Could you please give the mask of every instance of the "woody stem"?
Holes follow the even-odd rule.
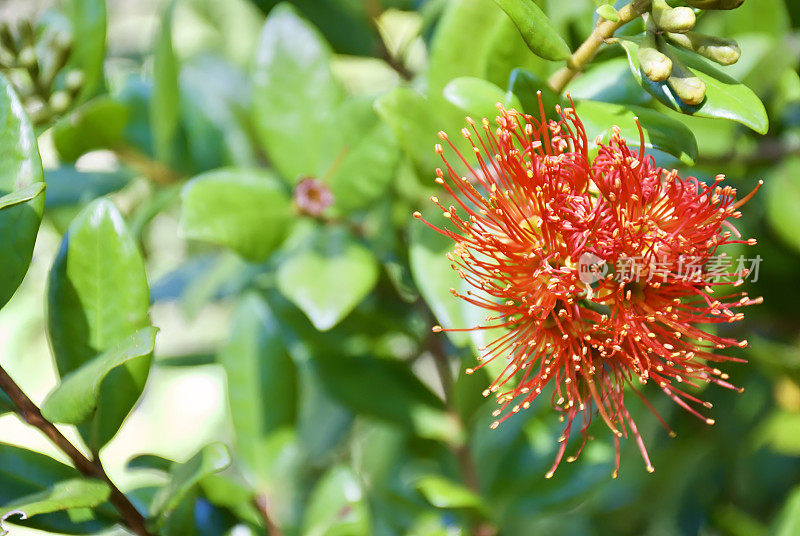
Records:
[[[557,93],[562,93],[570,81],[587,66],[594,57],[600,47],[607,39],[611,38],[619,28],[640,16],[649,10],[651,5],[651,0],[635,0],[619,10],[619,21],[602,20],[597,25],[592,33],[586,40],[567,60],[566,66],[552,75],[547,84]]]
[[[124,524],[132,531],[139,536],[152,536],[146,527],[146,522],[143,516],[110,479],[99,460],[90,460],[61,433],[51,422],[44,418],[41,411],[21,389],[0,365],[0,387],[8,396],[15,406],[18,414],[26,423],[38,429],[60,450],[69,457],[76,469],[85,477],[100,480],[106,483],[111,490],[109,501],[119,513]]]

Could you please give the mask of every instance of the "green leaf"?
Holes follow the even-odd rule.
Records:
[[[567,90],[573,99],[592,100],[615,103],[644,105],[652,101],[652,96],[643,89],[630,73],[629,65],[625,56],[604,61],[592,66],[586,71],[569,83]]]
[[[373,107],[374,98],[364,97],[356,97],[348,100],[341,104],[331,118],[325,131],[321,152],[321,165],[317,176],[326,178],[335,199],[335,207],[344,212],[368,208],[384,195],[392,180],[399,156],[397,142],[389,126],[379,118]]]
[[[795,157],[786,160],[772,172],[765,182],[765,192],[767,209],[766,213],[769,223],[784,243],[794,248],[795,251],[800,251],[800,236],[797,231],[800,226],[800,213],[797,208],[800,204],[800,158]]]
[[[771,528],[769,532],[769,536],[791,536],[800,533],[800,488],[795,488],[789,495]]]
[[[133,470],[140,469],[144,469],[168,473],[174,465],[174,461],[160,456],[148,454],[142,454],[134,457],[129,460],[126,465],[126,469]]]
[[[93,416],[97,408],[103,383],[115,369],[133,361],[143,358],[150,358],[154,350],[157,328],[148,327],[140,330],[114,347],[81,366],[64,377],[59,385],[47,398],[42,407],[42,414],[49,420],[56,423],[71,424],[82,424]]]
[[[605,4],[598,7],[596,11],[598,15],[610,21],[615,22],[619,22],[620,20],[619,14],[612,4]]]
[[[485,78],[489,75],[500,76],[511,68],[521,65],[514,59],[521,56],[521,50],[527,51],[527,46],[515,27],[512,32],[507,31],[510,19],[497,4],[486,0],[453,0],[446,3],[445,11],[437,25],[431,44],[430,61],[428,72],[428,95],[437,114],[452,124],[463,120],[463,114],[447,102],[442,93],[446,85],[453,79],[464,76]],[[498,65],[504,55],[515,64]],[[442,124],[436,130],[448,130]],[[492,79],[496,84],[504,81]],[[503,38],[502,43],[498,43],[497,38]],[[432,172],[428,168],[425,177]],[[505,51],[501,53],[500,44]]]
[[[478,78],[468,77],[462,77],[452,80],[444,89],[444,94],[446,99],[459,108],[472,115],[477,122],[486,117],[491,121],[499,114],[496,104],[501,103],[507,109],[513,108],[522,111],[522,106],[516,96],[511,92],[506,92],[492,83]]]
[[[336,325],[360,303],[378,282],[378,264],[372,253],[355,239],[350,232],[341,227],[326,226],[317,229],[304,246],[293,252],[279,265],[277,276],[278,289],[302,310],[319,330],[325,331]]]
[[[314,28],[297,16],[286,3],[272,9],[263,30],[256,57],[253,78],[253,108],[257,134],[265,151],[283,178],[292,183],[302,177],[316,174],[320,167],[325,120],[341,100],[341,90],[330,70],[331,51]]]
[[[666,82],[653,82],[643,75],[638,63],[638,50],[640,39],[634,38],[621,38],[620,42],[627,54],[631,71],[642,87],[671,109],[690,115],[701,117],[729,119],[740,123],[761,134],[765,134],[769,127],[768,117],[762,101],[747,87],[714,67],[696,55],[668,46],[672,52],[706,84],[706,99],[699,105],[691,106],[684,103],[676,96]]]
[[[107,484],[99,480],[81,479],[75,479],[56,483],[48,490],[21,498],[0,507],[0,534],[7,534],[3,529],[2,522],[15,516],[23,520],[36,516],[66,510],[95,507],[107,500],[110,494],[110,490]]]
[[[175,2],[170,0],[162,16],[154,47],[153,58],[153,91],[150,103],[150,118],[156,158],[165,162],[171,162],[173,158],[173,142],[178,128],[180,115],[179,64],[173,49],[172,39],[173,17]]]
[[[361,485],[352,470],[346,466],[340,465],[332,468],[320,481],[311,494],[305,513],[303,525],[303,534],[310,536],[334,535],[361,536],[367,536],[371,534],[368,511]]]
[[[148,325],[149,292],[143,259],[117,208],[107,199],[99,199],[87,206],[73,221],[63,240],[49,277],[48,300],[48,333],[59,373],[64,377]],[[149,373],[150,359],[130,361],[115,370],[102,384],[98,409],[86,438],[91,449],[95,452],[116,434],[119,427],[140,396]]]
[[[80,70],[83,74],[84,82],[80,94],[81,101],[97,93],[104,82],[104,64],[106,48],[106,30],[107,16],[105,0],[74,0],[64,4],[71,22],[73,35],[71,53],[68,67]]]
[[[555,117],[555,106],[562,103],[560,96],[550,89],[545,79],[536,74],[530,72],[523,69],[514,69],[511,73],[508,84],[509,90],[516,96],[525,112],[539,118],[540,113],[537,92],[541,91],[543,104],[546,116],[549,118]]]
[[[217,359],[225,370],[227,378],[227,389],[235,436],[236,451],[240,460],[249,471],[259,474],[261,465],[261,444],[269,434],[282,426],[292,425],[296,417],[298,393],[297,373],[279,335],[279,327],[264,300],[256,294],[247,294],[241,300],[233,315],[229,340],[220,351]]]
[[[0,443],[0,504],[6,505],[16,503],[20,497],[45,493],[58,483],[80,478],[79,473],[73,468],[46,455],[18,447]],[[26,527],[31,527],[51,533],[93,533],[102,529],[107,524],[98,520],[79,521],[71,519],[65,512],[50,514],[44,514],[23,523]]]
[[[607,142],[610,136],[612,126],[617,125],[629,144],[638,146],[640,142],[640,134],[634,119],[638,118],[644,133],[645,147],[649,149],[657,149],[677,157],[686,165],[693,165],[698,153],[696,140],[691,130],[679,121],[656,111],[638,106],[615,104],[593,101],[576,101],[575,106],[576,113],[583,123],[590,142],[600,136]]]
[[[180,228],[187,238],[229,247],[247,259],[253,261],[264,261],[281,244],[288,232],[293,219],[291,202],[282,183],[271,173],[266,170],[227,168],[206,173],[191,179],[182,189],[182,206]]]
[[[543,58],[556,61],[568,59],[571,54],[570,49],[546,15],[532,0],[494,0],[502,8],[516,25],[531,51]]]
[[[181,502],[183,498],[195,488],[205,477],[221,471],[228,467],[231,462],[230,455],[226,447],[220,443],[213,443],[204,447],[187,462],[173,466],[169,482],[156,493],[150,505],[149,516],[155,527],[161,527]]]
[[[417,286],[425,301],[431,309],[440,325],[446,328],[463,328],[470,327],[460,300],[451,294],[450,288],[461,288],[461,280],[456,271],[451,268],[451,263],[446,257],[446,253],[454,246],[451,240],[428,227],[419,220],[409,222],[409,235],[410,243],[409,256],[412,275]],[[447,335],[456,346],[468,346],[470,337],[464,332],[447,332]],[[434,224],[444,224],[443,218],[433,210],[423,216]]]
[[[22,204],[32,200],[38,196],[44,191],[46,186],[44,182],[38,182],[40,183],[35,183],[0,197],[0,210],[2,210]]]
[[[84,104],[67,116],[59,120],[53,127],[53,141],[61,159],[67,162],[74,162],[81,156],[90,151],[100,149],[114,149],[121,145],[130,115],[130,110],[126,105],[107,96],[100,96]]]
[[[16,199],[19,190],[31,191],[26,188],[39,188],[43,180],[42,166],[35,134],[19,100],[11,85],[4,77],[0,76],[0,196],[11,195],[10,200]],[[11,205],[0,212],[0,257],[3,261],[0,265],[0,307],[5,305],[21,283],[29,267],[44,207],[44,196],[40,193],[29,200]]]
[[[481,498],[475,493],[461,485],[441,476],[435,475],[428,475],[422,477],[417,480],[416,485],[417,489],[424,495],[427,501],[437,508],[453,509],[460,508],[472,508],[481,510],[485,508]]]
[[[345,357],[331,348],[317,348],[313,356],[313,367],[324,389],[333,397],[358,414],[368,415],[399,424],[409,429],[414,429],[419,423],[419,413],[428,412],[427,418],[434,412],[441,415],[443,409],[441,401],[425,386],[404,363],[365,357]]]
[[[67,165],[54,169],[48,169],[45,174],[47,184],[46,209],[68,206],[83,205],[99,197],[119,190],[126,186],[134,176],[133,173],[124,168],[114,171],[106,172],[86,172],[78,171],[75,167]]]
[[[435,169],[441,166],[441,159],[434,151],[434,145],[440,142],[437,133],[445,127],[445,122],[438,114],[436,108],[424,97],[410,88],[399,87],[375,101],[375,110],[392,129],[397,140],[407,155],[411,158],[419,177],[432,177]]]

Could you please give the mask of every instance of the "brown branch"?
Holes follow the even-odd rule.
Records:
[[[619,10],[619,21],[615,22],[607,20],[601,20],[587,39],[567,60],[567,65],[552,75],[548,82],[550,87],[557,93],[563,92],[567,85],[578,73],[582,71],[594,57],[600,47],[607,39],[611,38],[619,28],[637,18],[650,9],[651,0],[635,0]]]
[[[8,396],[14,404],[20,417],[28,424],[38,429],[60,450],[69,457],[77,470],[86,477],[104,481],[109,487],[111,491],[109,501],[119,513],[124,524],[132,531],[139,536],[152,536],[146,527],[146,522],[143,516],[109,478],[99,460],[90,460],[71,443],[51,422],[44,418],[40,410],[0,365],[0,387]]]

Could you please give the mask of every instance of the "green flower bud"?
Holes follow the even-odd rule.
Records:
[[[665,0],[653,0],[651,13],[653,21],[658,28],[666,31],[683,33],[691,30],[695,27],[696,21],[696,17],[694,11],[688,7],[682,7],[672,8],[667,4]]]
[[[673,65],[672,73],[667,82],[679,99],[689,105],[698,105],[702,103],[706,95],[706,84],[698,77],[675,56],[668,53]]]
[[[657,36],[649,30],[645,35],[644,39],[640,46],[638,53],[638,59],[642,72],[651,80],[657,82],[665,80],[670,76],[672,69],[672,61],[664,54],[658,50]]]
[[[83,72],[77,69],[73,69],[68,72],[65,77],[65,85],[68,90],[73,93],[77,92],[83,85],[84,81],[84,76]]]
[[[669,41],[675,44],[705,57],[722,65],[730,65],[736,63],[741,55],[741,50],[737,43],[733,40],[691,32],[685,34],[673,33],[666,34]]]
[[[54,112],[59,113],[64,112],[69,106],[72,100],[70,96],[67,92],[62,90],[63,91],[57,91],[50,96],[49,103],[50,107]]]
[[[38,64],[36,52],[33,46],[25,46],[20,52],[17,58],[18,64],[23,67],[29,68],[34,66]]]
[[[729,10],[737,8],[743,4],[744,0],[684,0],[687,4],[693,7],[708,10]]]

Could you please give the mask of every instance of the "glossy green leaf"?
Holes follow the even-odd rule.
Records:
[[[320,481],[311,494],[305,514],[303,525],[303,534],[310,536],[332,535],[367,536],[371,534],[368,509],[360,482],[352,470],[346,466],[339,465],[332,468]]]
[[[0,507],[0,534],[7,534],[3,530],[2,522],[9,519],[13,521],[17,519],[24,520],[38,515],[73,509],[94,507],[106,501],[111,493],[107,484],[99,480],[75,479],[56,483],[48,490],[21,498]]]
[[[180,113],[179,64],[173,49],[173,16],[175,3],[170,1],[163,13],[155,41],[153,56],[153,91],[150,103],[150,119],[156,158],[168,163],[172,161],[173,143],[179,124]]]
[[[126,186],[134,176],[132,172],[124,168],[109,172],[86,172],[78,171],[75,167],[67,165],[54,169],[48,169],[45,173],[47,185],[47,192],[45,203],[47,209],[67,206],[82,205],[102,196],[119,190]]]
[[[620,20],[619,14],[612,4],[605,4],[598,7],[596,11],[598,15],[610,21],[615,22],[619,22]]]
[[[597,63],[586,71],[572,80],[567,87],[567,91],[573,99],[592,100],[614,103],[642,105],[652,101],[652,96],[643,89],[631,74],[627,58],[621,57]]]
[[[179,505],[184,497],[194,489],[205,477],[221,471],[228,467],[231,462],[230,454],[225,446],[219,443],[213,443],[206,446],[185,463],[176,465],[172,468],[169,482],[156,493],[150,505],[149,516],[156,528],[162,526]]]
[[[44,191],[46,186],[44,182],[38,182],[40,183],[35,183],[0,197],[0,210],[7,209],[30,201],[40,195]]]
[[[12,195],[7,199],[12,200],[24,197],[32,191],[27,188],[37,189],[43,180],[42,167],[34,131],[13,88],[5,78],[0,75],[0,196]],[[0,265],[0,307],[6,304],[22,281],[29,266],[44,206],[44,197],[41,193],[26,201],[10,205],[0,213],[0,257],[3,261]],[[14,193],[24,189],[27,194]]]
[[[130,117],[130,110],[126,105],[107,96],[100,96],[84,104],[67,116],[59,120],[53,128],[53,141],[61,159],[67,162],[74,162],[81,156],[90,151],[100,149],[113,149],[119,147],[123,141],[124,133]]]
[[[48,300],[48,333],[59,373],[65,377],[102,353],[112,348],[141,329],[149,326],[149,290],[142,256],[120,213],[110,201],[101,198],[87,206],[73,221],[63,240],[49,277]],[[102,384],[98,409],[86,438],[92,450],[98,449],[115,435],[119,427],[140,396],[148,376],[150,359],[139,359],[128,362],[114,370]]]
[[[435,144],[440,142],[437,133],[445,127],[445,123],[429,100],[410,88],[400,87],[374,101],[375,109],[380,116],[391,128],[400,145],[413,162],[419,177],[433,177],[434,170],[442,165],[440,157],[434,151]]]
[[[552,67],[553,63],[532,53],[521,36],[514,22],[493,3],[487,1],[488,5],[500,12],[495,23],[495,28],[488,40],[483,73],[477,78],[482,78],[504,88],[513,69],[522,68],[546,78]]]
[[[419,422],[415,420],[417,412],[426,410],[440,414],[443,408],[440,400],[401,362],[376,359],[371,357],[344,357],[334,350],[317,348],[313,357],[314,369],[324,389],[334,398],[356,413],[368,415],[399,424],[412,430]]]
[[[206,173],[191,179],[182,190],[181,230],[187,238],[228,247],[247,259],[254,261],[264,261],[281,243],[288,233],[293,217],[291,202],[285,191],[284,185],[271,173],[266,170],[227,168]]]
[[[687,165],[693,165],[698,153],[696,140],[691,130],[681,122],[663,114],[649,109],[631,105],[613,104],[595,101],[576,101],[575,106],[576,113],[583,123],[589,140],[593,141],[600,136],[607,144],[613,126],[619,126],[623,136],[629,144],[638,146],[640,142],[640,134],[635,122],[637,117],[644,133],[645,148],[657,149],[677,157]]]
[[[428,72],[428,96],[438,115],[462,129],[463,112],[449,104],[443,94],[444,87],[453,79],[466,76],[470,77],[485,78],[490,74],[500,76],[514,67],[520,66],[516,59],[521,57],[520,50],[527,51],[527,46],[515,27],[512,32],[507,31],[510,20],[501,8],[492,1],[480,0],[453,0],[447,2],[443,13],[432,39]],[[449,130],[445,125],[440,125],[436,130]],[[503,57],[512,63],[503,63]],[[504,82],[495,78],[494,83]],[[498,44],[498,37],[504,40]]]
[[[443,477],[435,475],[427,475],[419,479],[416,483],[417,488],[434,507],[441,508],[470,508],[483,509],[484,507],[482,500],[477,494],[461,485]]]
[[[546,15],[533,0],[494,0],[507,14],[515,24],[532,52],[543,58],[551,60],[566,60],[571,54],[570,49]]]
[[[374,100],[370,97],[356,97],[346,101],[339,106],[327,125],[321,151],[321,165],[317,176],[326,178],[334,197],[334,206],[341,211],[346,212],[368,208],[384,195],[392,180],[399,157],[398,144],[391,129],[376,113],[373,106]]]
[[[105,0],[74,0],[64,4],[72,26],[72,50],[68,67],[81,70],[84,80],[80,95],[81,101],[96,94],[104,82],[104,64],[106,48],[106,35],[107,13]]]
[[[69,481],[80,478],[79,473],[73,468],[46,455],[18,447],[0,443],[0,505],[7,505],[17,503],[21,497],[45,494],[60,482]],[[108,519],[83,520],[73,519],[65,512],[57,512],[52,514],[43,514],[22,522],[17,517],[9,521],[51,533],[76,533],[83,534],[94,533],[111,524]]]
[[[444,89],[445,98],[453,104],[468,114],[472,114],[474,120],[479,121],[484,118],[488,118],[491,122],[499,113],[496,104],[500,103],[507,109],[513,108],[521,112],[522,107],[516,96],[511,92],[506,92],[492,83],[478,78],[466,77],[453,79]]]
[[[114,370],[132,361],[144,358],[149,360],[154,348],[157,329],[152,326],[140,330],[110,349],[65,376],[59,385],[48,397],[42,407],[43,416],[52,422],[68,424],[81,424],[93,416],[98,407],[102,384]]]
[[[558,104],[563,104],[561,98],[548,85],[546,80],[537,74],[521,69],[514,69],[511,73],[508,84],[509,90],[516,96],[520,103],[524,112],[538,118],[540,115],[538,92],[542,93],[542,103],[547,117],[551,119],[555,117],[555,106]]]
[[[638,63],[638,52],[639,40],[635,38],[624,38],[619,41],[627,53],[630,69],[637,81],[649,92],[665,105],[679,112],[700,117],[721,118],[736,121],[761,134],[765,134],[769,127],[769,122],[763,102],[747,87],[693,54],[670,47],[671,51],[699,77],[706,85],[706,99],[699,105],[691,106],[684,103],[676,96],[666,82],[653,82],[643,75]]]
[[[290,254],[279,266],[277,276],[278,289],[303,311],[320,331],[328,330],[337,324],[361,302],[377,283],[378,273],[378,264],[373,254],[353,237],[351,233],[342,227],[326,226],[317,229],[307,244]]]
[[[292,182],[319,172],[325,120],[341,100],[341,90],[330,70],[331,51],[314,28],[296,15],[293,9],[285,3],[272,9],[264,27],[256,56],[253,80],[253,108],[255,124],[260,141],[270,160],[287,181]]]
[[[148,454],[142,454],[134,457],[129,460],[126,465],[126,468],[130,470],[145,469],[167,473],[171,470],[175,462],[174,461],[160,456]]]
[[[269,434],[282,426],[288,426],[294,423],[297,409],[298,387],[297,373],[279,335],[279,326],[263,299],[256,294],[247,294],[241,300],[232,318],[229,339],[216,357],[226,372],[228,397],[235,435],[236,450],[243,465],[251,472],[259,473],[261,465],[261,455],[260,446]]]

